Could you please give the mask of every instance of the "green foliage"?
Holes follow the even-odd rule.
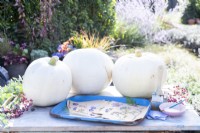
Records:
[[[16,24],[16,19],[18,19],[17,13],[16,9],[15,11],[13,6],[15,1],[13,0],[1,0],[0,3],[0,17],[1,15],[0,20],[0,30],[1,32],[5,31],[12,32],[10,31],[14,30],[15,24],[16,26],[15,22]]]
[[[15,79],[11,79],[11,80],[8,85],[7,85],[3,87],[0,86],[0,107],[2,108],[5,103],[9,102],[8,99],[9,99],[13,96],[20,95],[22,92],[22,80],[20,77],[19,79],[13,78]],[[2,124],[5,128],[6,124],[8,124],[8,120],[6,114],[5,114],[1,112],[0,113],[0,124]]]
[[[2,125],[5,128],[8,123],[8,120],[6,119],[6,115],[2,113],[0,113],[0,125]],[[1,126],[0,127],[1,127]]]
[[[44,38],[43,40],[39,40],[41,41],[39,46],[36,48],[47,51],[48,53],[52,53],[56,51],[57,46],[58,42],[57,44],[55,40],[54,42],[52,39],[52,41],[48,38]]]
[[[113,35],[115,39],[118,39],[117,43],[116,44],[116,45],[120,44],[124,44],[132,46],[138,46],[144,44],[145,40],[144,38],[145,38],[144,36],[140,34],[139,30],[136,25],[127,26],[123,24],[118,24],[116,27],[115,33]]]
[[[73,40],[73,44],[74,44],[77,49],[78,47],[78,49],[83,47],[83,36],[78,34],[77,32],[75,35],[74,33]]]
[[[114,8],[115,4],[115,0],[106,0],[108,1],[100,0],[73,0],[75,1],[69,0],[65,0],[67,1],[63,1],[59,6],[58,5],[52,19],[52,22],[54,26],[54,34],[53,32],[54,39],[58,40],[63,41],[67,39],[74,34],[74,32],[78,31],[83,30],[89,33],[99,33],[101,37],[107,35],[112,34],[115,24],[115,12]]]
[[[11,51],[11,49],[7,36],[0,36],[0,39],[3,39],[1,40],[0,41],[0,56],[2,56],[6,54],[7,54],[7,52]]]
[[[38,50],[32,50],[30,54],[31,58],[31,61],[33,61],[39,58],[46,57],[48,57],[48,52],[44,50],[36,49]]]
[[[99,0],[67,0],[65,1],[61,1],[61,3],[54,8],[55,10],[52,17],[51,23],[47,23],[47,38],[43,39],[43,40],[39,47],[41,49],[43,49],[51,53],[55,52],[57,46],[59,42],[63,42],[75,35],[75,36],[82,31],[86,31],[87,33],[92,34],[99,33],[100,37],[101,37],[112,34],[115,24],[115,12],[114,8],[115,4],[115,0],[109,0],[105,1]],[[81,43],[79,38],[75,37],[74,41],[79,49],[81,46],[82,48]]]
[[[8,85],[4,86],[5,87],[0,87],[0,96],[1,94],[0,101],[0,105],[2,105],[5,100],[12,95],[17,95],[21,94],[23,90],[22,87],[22,79],[20,78],[18,79],[14,78],[13,80],[12,78]]]
[[[125,97],[126,99],[126,103],[130,105],[135,105],[136,104],[134,100],[130,97]]]
[[[9,39],[15,42],[20,44],[24,42],[29,46],[29,52],[33,49],[42,49],[47,51],[51,53],[55,52],[57,47],[58,43],[63,42],[73,36],[75,32],[80,32],[82,30],[92,34],[98,32],[101,37],[106,36],[112,33],[115,26],[115,9],[114,9],[116,1],[114,0],[63,0],[59,2],[59,0],[50,1],[32,0],[34,1],[26,0],[22,0],[18,1],[12,0],[0,0],[0,31],[5,33]]]
[[[186,8],[182,17],[182,21],[183,23],[187,23],[188,19],[196,18],[200,18],[200,0],[189,0],[189,3]]]
[[[196,3],[195,4],[197,15],[199,19],[200,16],[200,0],[195,0]]]
[[[38,27],[38,22],[36,25],[36,18],[39,16],[40,12],[40,8],[39,4],[40,0],[36,0],[32,1],[28,0],[22,0],[20,1],[23,6],[22,5],[23,9],[21,10],[19,10],[19,5],[15,4],[18,3],[14,0],[1,0],[0,3],[0,31],[4,32],[8,37],[14,41],[18,42],[23,40],[24,41],[28,42],[32,40],[32,28],[37,25]],[[24,17],[25,19],[25,24],[24,26],[20,26],[21,24],[21,18]],[[21,13],[21,14],[19,13],[20,11]]]
[[[23,93],[22,83],[22,79],[20,76],[18,79],[16,78],[11,79],[9,82],[9,84],[3,87],[0,87],[0,123],[5,129],[8,125],[8,119],[15,118],[16,118],[23,114],[23,112],[29,109],[32,105],[32,100],[28,100]]]

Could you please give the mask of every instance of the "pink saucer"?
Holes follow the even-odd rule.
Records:
[[[184,105],[182,104],[180,104],[172,108],[168,108],[171,106],[177,103],[173,102],[164,102],[166,103],[162,103],[159,107],[162,112],[170,116],[178,116],[182,115],[185,111],[186,109]]]

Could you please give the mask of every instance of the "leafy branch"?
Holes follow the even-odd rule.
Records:
[[[23,93],[22,84],[22,78],[20,77],[19,79],[15,78],[10,80],[9,84],[4,87],[0,87],[0,96],[1,94],[0,101],[0,125],[4,127],[8,124],[8,120],[12,118],[16,118],[22,115],[24,111],[28,111],[28,110],[32,105],[32,100],[28,100]]]

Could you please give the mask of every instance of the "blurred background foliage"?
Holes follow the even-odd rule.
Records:
[[[188,2],[187,6],[182,17],[182,22],[185,24],[187,24],[189,18],[190,19],[200,18],[200,0],[189,0],[186,2]]]
[[[94,34],[102,38],[106,36],[112,37],[115,41],[115,45],[125,44],[131,47],[154,43],[179,43],[190,44],[193,40],[197,40],[194,44],[198,44],[198,39],[189,39],[193,37],[187,37],[190,33],[185,35],[186,37],[182,37],[181,42],[179,37],[180,29],[172,29],[175,27],[173,21],[176,19],[180,18],[174,15],[182,13],[180,14],[182,23],[187,23],[188,19],[193,18],[200,18],[200,0],[162,0],[158,1],[154,0],[134,0],[136,1],[124,0],[119,1],[117,0],[33,0],[35,1],[27,0],[0,0],[0,38],[4,38],[4,36],[17,44],[26,43],[30,54],[33,49],[42,49],[48,52],[50,55],[56,51],[57,46],[71,37],[75,37],[83,31],[89,34]],[[82,43],[76,42],[80,44],[75,44],[81,47]],[[178,37],[177,42],[173,41]]]
[[[114,0],[54,0],[48,1],[50,0],[33,0],[35,1],[27,0],[0,0],[0,28],[1,34],[6,34],[9,39],[18,43],[25,42],[28,44],[30,52],[33,49],[43,49],[51,53],[55,51],[57,46],[59,42],[63,42],[78,32],[79,34],[82,29],[83,30],[91,34],[96,33],[101,37],[109,35],[113,33],[115,24],[115,11],[114,9],[116,1]]]
[[[78,48],[82,48],[87,46],[83,42],[84,39],[92,40],[92,38],[102,39],[110,37],[109,42],[113,45],[125,45],[129,47],[142,46],[145,44],[181,44],[184,46],[197,50],[200,46],[199,31],[200,31],[198,27],[190,28],[184,27],[181,22],[186,23],[189,19],[194,18],[198,20],[200,16],[200,0],[162,0],[158,1],[154,0],[107,0],[33,0],[35,1],[27,0],[0,0],[0,38],[4,38],[4,41],[0,41],[2,46],[0,49],[1,53],[5,53],[10,50],[8,46],[10,40],[18,44],[26,43],[29,55],[30,55],[31,51],[36,49],[47,51],[49,55],[57,51],[58,46],[73,36],[74,40],[73,43]],[[102,48],[102,44],[98,43],[94,46],[101,45]],[[177,21],[178,17],[182,21]],[[81,35],[84,31],[85,36]],[[87,47],[92,46],[88,44]]]

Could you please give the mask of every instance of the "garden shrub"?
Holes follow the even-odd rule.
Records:
[[[38,36],[34,36],[34,32],[38,29],[39,25],[38,19],[40,12],[40,8],[39,4],[40,0],[29,1],[27,0],[21,0],[17,1],[13,0],[1,0],[0,3],[1,7],[0,5],[0,31],[7,35],[9,39],[18,43],[31,42],[32,42],[34,37],[35,38]]]
[[[113,33],[115,25],[115,11],[114,9],[116,1],[114,0],[64,0],[60,1],[58,0],[46,1],[36,0],[32,1],[26,0],[1,0],[0,3],[1,4],[0,9],[0,31],[3,31],[12,41],[16,41],[17,43],[26,42],[29,46],[29,52],[33,49],[43,49],[51,53],[56,50],[57,44],[63,42],[73,36],[74,32],[79,32],[82,30],[86,31],[89,33],[96,33],[98,32],[101,37],[109,35]]]
[[[68,38],[73,35],[74,32],[76,31],[80,32],[80,30],[83,30],[89,33],[99,33],[100,36],[110,35],[113,32],[115,24],[115,12],[114,8],[115,4],[115,0],[109,0],[105,1],[99,0],[73,0],[75,1],[70,0],[66,0],[57,6],[55,13],[55,15],[53,15],[52,22],[53,23],[55,27],[55,31],[58,35],[58,36],[61,40],[64,39]]]
[[[178,44],[183,43],[186,36],[186,33],[183,31],[179,29],[173,28],[174,29],[164,30],[163,30],[155,34],[154,39],[154,43],[158,43],[160,44],[165,43],[163,44],[173,43]]]
[[[32,50],[30,54],[31,58],[31,61],[33,61],[39,58],[46,57],[48,57],[48,52],[43,50],[37,49],[33,50]]]
[[[172,43],[177,44],[181,44],[188,48],[192,49],[196,49],[200,48],[200,28],[196,27],[192,28],[192,26],[190,30],[190,28],[187,28],[183,29],[185,28],[179,29],[180,28],[175,28],[168,30],[164,30],[157,33],[156,34],[154,37],[154,42],[157,43],[169,44]]]
[[[9,45],[9,41],[7,37],[8,36],[2,35],[0,35],[0,40],[1,38],[0,43],[0,55],[1,57],[6,54],[8,54],[6,53],[11,51],[11,46]]]
[[[129,25],[121,24],[117,24],[114,35],[113,36],[116,40],[116,44],[114,45],[118,45],[122,44],[132,46],[137,46],[141,45],[145,43],[145,36],[140,33],[138,27],[135,25]]]
[[[174,18],[174,14],[180,16],[184,10],[187,4],[186,0],[136,0],[121,0],[117,2],[116,7],[116,11],[117,23],[122,23],[127,26],[136,25],[140,34],[144,36],[146,43],[153,43],[155,40],[155,38],[164,41],[160,39],[159,39],[157,35],[163,35],[165,32],[165,30],[169,30],[175,27],[173,23],[174,21],[179,21],[179,19],[175,19]],[[170,1],[176,3],[173,3],[173,6],[170,6]],[[168,40],[169,39],[165,36],[161,37]]]
[[[50,40],[54,40],[54,44],[57,45],[57,44],[65,41],[71,37],[82,31],[85,31],[90,34],[96,34],[102,37],[110,35],[113,33],[115,25],[115,12],[114,8],[115,4],[115,0],[109,0],[105,1],[99,0],[76,0],[72,1],[70,0],[65,0],[55,8],[54,16],[53,14],[52,18],[52,27],[54,32],[49,32],[49,36],[52,36]],[[55,45],[54,48],[56,47]]]
[[[151,42],[154,35],[154,34],[160,30],[160,23],[157,21],[161,21],[161,19],[166,13],[166,9],[168,5],[167,1],[161,0],[160,1],[154,0],[122,0],[117,2],[116,7],[117,21],[126,25],[137,25],[140,34],[144,35],[147,41]]]
[[[200,31],[188,32],[186,30],[186,34],[187,34],[184,41],[184,45],[190,48],[200,48]]]
[[[191,0],[187,1],[189,2],[183,14],[182,19],[182,23],[185,23],[186,24],[188,20],[188,19],[199,18],[200,18],[200,0]]]

